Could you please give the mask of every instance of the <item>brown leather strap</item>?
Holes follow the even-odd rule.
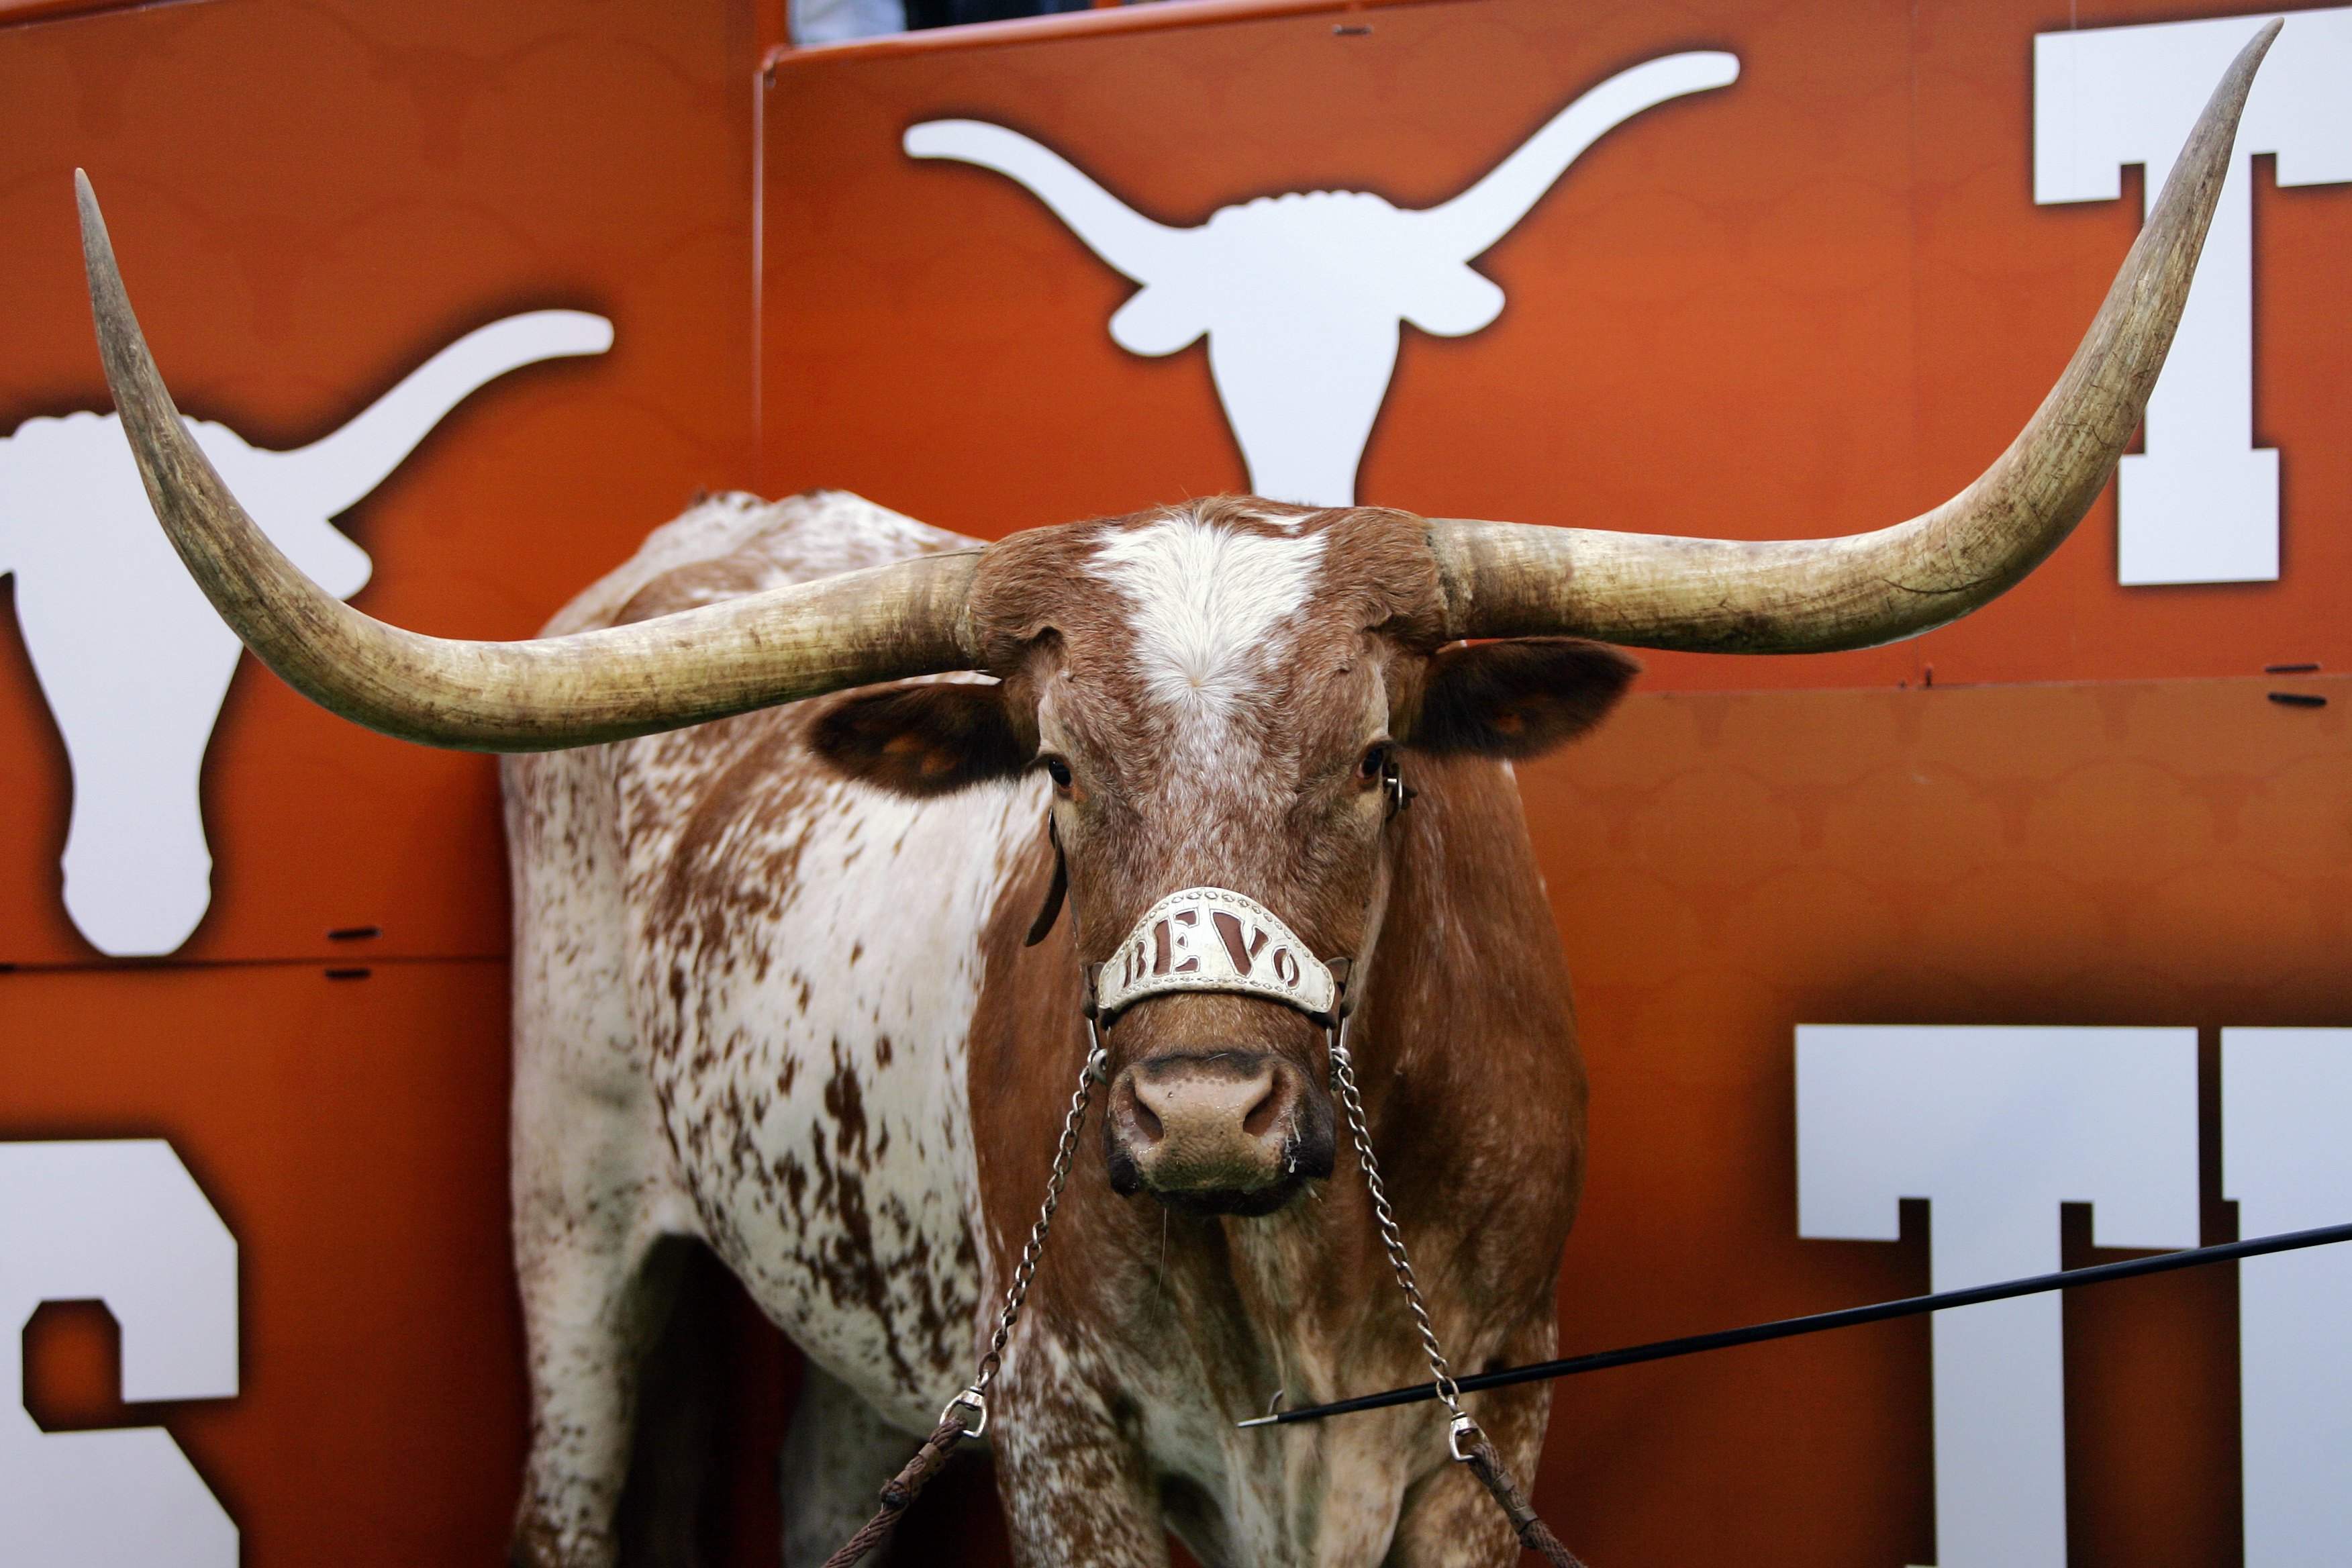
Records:
[[[1049,810],[1047,820],[1048,837],[1055,853],[1055,868],[1045,898],[1024,939],[1024,947],[1034,947],[1045,940],[1054,927],[1066,898],[1068,886],[1066,858],[1059,841],[1055,821]]]

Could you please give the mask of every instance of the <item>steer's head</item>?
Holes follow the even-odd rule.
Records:
[[[1335,1117],[1325,1085],[1324,1027],[1340,999],[1318,989],[1322,967],[1356,980],[1372,955],[1387,893],[1392,817],[1417,754],[1529,755],[1591,727],[1614,703],[1636,667],[1628,657],[1596,643],[1555,637],[1447,647],[1444,597],[1422,519],[1381,510],[1318,510],[1224,500],[1019,536],[989,552],[967,606],[994,684],[914,684],[845,698],[814,728],[817,750],[844,772],[915,795],[1041,771],[1052,780],[1054,832],[1066,860],[1079,959],[1099,972],[1112,1072],[1107,1141],[1114,1185],[1196,1211],[1267,1213],[1333,1167]]]
[[[2200,118],[2098,315],[2055,388],[2005,452],[1959,496],[1907,522],[1848,537],[1756,544],[1356,510],[1308,514],[1260,503],[1195,507],[1013,537],[982,552],[923,557],[596,632],[518,643],[443,641],[384,626],[311,582],[254,525],[187,435],[140,335],[88,184],[80,184],[85,253],[106,373],[157,515],[215,607],[264,662],[322,705],[386,732],[444,746],[514,752],[596,743],[911,676],[980,669],[1000,681],[870,694],[829,714],[821,744],[842,765],[921,793],[1040,767],[1055,778],[1055,820],[1070,861],[1081,955],[1108,960],[1155,901],[1189,887],[1247,896],[1320,960],[1357,955],[1375,936],[1385,888],[1385,751],[1524,752],[1590,724],[1624,682],[1624,661],[1571,637],[1705,652],[1797,653],[1867,647],[1929,630],[1988,603],[2031,571],[2080,521],[2131,437],[2167,353],[2230,161],[2236,123],[2275,20],[2240,54]],[[1119,973],[1112,1147],[1122,1181],[1215,1206],[1268,1206],[1329,1156],[1331,1115],[1315,1078],[1317,1029],[1301,1006],[1237,994],[1131,990]]]

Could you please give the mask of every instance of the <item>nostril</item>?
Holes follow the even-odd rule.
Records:
[[[1139,1158],[1166,1170],[1264,1164],[1273,1145],[1284,1142],[1286,1120],[1294,1114],[1298,1097],[1298,1076],[1262,1058],[1227,1053],[1207,1058],[1172,1058],[1139,1064],[1124,1076],[1114,1096],[1116,1127]]]
[[[1117,1092],[1118,1119],[1127,1123],[1143,1142],[1156,1144],[1164,1139],[1164,1127],[1160,1118],[1147,1102],[1135,1079],[1129,1076],[1122,1079]]]
[[[1251,1138],[1263,1138],[1274,1128],[1286,1110],[1291,1097],[1287,1079],[1280,1075],[1273,1075],[1265,1092],[1250,1109],[1244,1118],[1244,1130]]]

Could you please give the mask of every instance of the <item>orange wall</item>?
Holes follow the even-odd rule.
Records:
[[[1667,9],[1622,0],[1443,0],[1349,8],[1295,5],[1206,26],[1171,26],[1184,7],[974,33],[961,47],[903,40],[782,56],[767,100],[762,474],[770,489],[842,484],[936,523],[983,535],[1244,486],[1199,345],[1158,361],[1118,350],[1105,325],[1134,287],[1095,258],[1033,196],[992,172],[902,155],[906,125],[950,114],[994,120],[1044,141],[1155,220],[1192,226],[1226,204],[1297,189],[1365,189],[1411,207],[1453,196],[1580,91],[1628,65],[1681,49],[1729,48],[1742,62],[1738,83],[1652,109],[1607,136],[1477,265],[1508,293],[1502,318],[1476,336],[1442,341],[1412,331],[1364,462],[1360,498],[1424,512],[1736,538],[1803,537],[1878,527],[1942,501],[1999,453],[2046,392],[2094,313],[2138,225],[2137,200],[2038,208],[2032,200],[2031,42],[2036,31],[2255,9],[2228,5],[1843,0],[1812,6],[1712,0]],[[2286,576],[2277,584],[2126,589],[2116,585],[2113,499],[2020,590],[1969,621],[1893,648],[1801,660],[1654,656],[1649,688],[1739,688],[1962,681],[2250,675],[2267,663],[2352,658],[2337,599],[2352,571],[2352,405],[2335,302],[2352,292],[2352,185],[2274,189],[2263,159],[2257,183],[2257,442],[2283,448]]]
[[[11,301],[0,431],[34,416],[109,406],[91,338],[70,195],[70,171],[86,164],[101,197],[135,302],[181,406],[270,447],[317,439],[461,332],[526,308],[572,307],[611,317],[617,337],[608,355],[530,365],[474,394],[343,523],[375,560],[359,606],[397,623],[444,634],[520,637],[701,489],[751,480],[750,389],[750,18],[719,5],[509,4],[495,5],[199,1],[0,28],[0,91],[15,128],[0,165],[0,294]],[[487,759],[428,752],[355,731],[248,667],[214,733],[205,805],[217,864],[214,910],[181,959],[322,958],[330,928],[380,924],[375,958],[498,954],[506,941],[492,769]],[[14,635],[0,631],[0,793],[14,807],[0,843],[0,961],[78,963],[90,956],[58,908],[57,859],[68,797],[64,756]]]
[[[0,11],[1,249],[0,432],[33,416],[108,407],[83,296],[69,173],[89,168],[147,331],[184,408],[273,447],[320,437],[460,332],[526,308],[583,308],[614,321],[611,353],[527,367],[474,394],[343,523],[374,558],[362,608],[443,634],[520,637],[700,489],[751,480],[751,90],[765,6],[655,1],[198,0],[13,23]],[[70,795],[65,759],[9,613],[0,620],[0,1139],[166,1136],[241,1243],[243,1391],[238,1398],[126,1414],[166,1422],[240,1527],[248,1565],[501,1562],[524,1436],[521,1358],[505,1219],[506,890],[491,760],[396,744],[328,717],[247,661],[212,739],[205,783],[215,898],[194,941],[169,961],[113,964],[92,953],[63,915],[58,865]],[[47,1313],[27,1343],[35,1402],[55,1421],[114,1423],[111,1355],[85,1315]],[[334,942],[330,929],[372,926],[380,938]]]
[[[69,1343],[28,1345],[28,1378],[40,1413],[68,1425],[164,1422],[240,1529],[247,1564],[492,1562],[511,1512],[522,1448],[521,1347],[505,1225],[505,967],[496,958],[383,963],[364,980],[329,981],[312,965],[151,966],[128,973],[56,971],[0,976],[0,1048],[7,1055],[0,1135],[11,1139],[167,1137],[239,1242],[241,1388],[236,1399],[120,1410],[111,1404],[112,1373],[72,1375]]]
[[[1562,1354],[1922,1292],[1928,1289],[1925,1229],[1909,1222],[1901,1246],[1797,1238],[1792,1037],[1798,1023],[2196,1026],[2210,1116],[2221,1026],[2346,1024],[2352,985],[2340,961],[2352,897],[2352,678],[2294,681],[2331,703],[2318,710],[2266,701],[2273,679],[1636,696],[1591,741],[1521,772],[1530,816],[1577,987],[1593,1089],[1589,1196],[1566,1255]],[[1559,1384],[1538,1500],[1581,1554],[1622,1563],[1903,1564],[1934,1560],[1927,1331],[1916,1320],[1593,1375]],[[2229,1268],[2087,1290],[2066,1303],[2070,1522],[2074,1568],[2239,1562],[2235,1297]],[[2205,1241],[2231,1240],[2236,1220],[2208,1168]],[[2086,1226],[2068,1231],[2067,1266],[2093,1261]]]

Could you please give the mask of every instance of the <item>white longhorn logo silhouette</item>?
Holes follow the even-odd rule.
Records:
[[[65,904],[77,927],[99,951],[119,956],[165,954],[184,943],[209,906],[211,865],[198,795],[205,748],[237,662],[240,643],[207,603],[156,522],[115,414],[30,418],[0,442],[0,574],[15,572],[16,616],[37,677],[68,752],[74,794],[63,863]],[[437,353],[341,429],[305,447],[281,452],[255,447],[223,424],[189,420],[196,442],[265,532],[301,570],[341,598],[359,592],[372,570],[368,555],[330,522],[377,487],[457,404],[491,379],[538,360],[604,352],[613,341],[609,321],[573,310],[544,310],[510,317],[473,331]]]
[[[1006,127],[965,119],[919,122],[905,133],[909,157],[955,159],[1000,172],[1036,195],[1108,265],[1143,286],[1111,319],[1113,340],[1139,356],[1171,354],[1206,334],[1212,375],[1257,494],[1331,507],[1354,504],[1357,468],[1391,380],[1402,321],[1437,336],[1466,336],[1492,323],[1505,303],[1501,289],[1468,265],[1507,235],[1584,151],[1610,130],[1651,106],[1735,81],[1739,63],[1730,53],[1705,51],[1666,56],[1622,71],[1584,93],[1464,194],[1431,209],[1400,209],[1376,195],[1348,192],[1294,193],[1219,209],[1196,228],[1171,228],[1138,214],[1052,150]]]

